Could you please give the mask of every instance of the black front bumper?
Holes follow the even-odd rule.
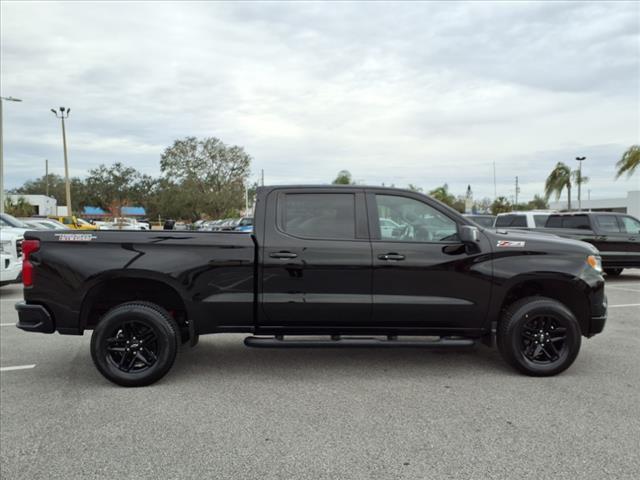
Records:
[[[585,336],[589,337],[601,333],[603,330],[607,319],[608,311],[608,301],[606,296],[603,293],[601,296],[597,296],[592,300],[591,309],[591,315],[588,334]]]
[[[28,304],[24,302],[19,302],[14,306],[18,312],[18,320],[17,327],[23,330],[32,332],[51,333],[55,332],[55,327],[53,319],[45,307],[41,305]]]

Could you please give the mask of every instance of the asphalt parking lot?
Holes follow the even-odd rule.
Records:
[[[584,342],[575,365],[558,377],[539,379],[522,376],[509,369],[494,350],[479,346],[469,351],[430,352],[414,349],[276,350],[248,349],[242,343],[243,335],[205,336],[195,349],[183,351],[171,372],[158,384],[140,389],[126,389],[109,384],[94,368],[89,353],[90,334],[80,337],[23,333],[13,326],[17,317],[12,305],[21,297],[20,285],[1,289],[0,367],[0,475],[3,479],[74,478],[392,479],[397,478],[638,478],[640,467],[640,270],[607,282],[610,314],[604,333]]]

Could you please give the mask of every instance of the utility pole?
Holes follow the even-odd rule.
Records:
[[[49,183],[48,164],[48,159],[45,159],[45,177],[46,195],[48,198],[49,194]]]
[[[515,207],[516,211],[518,207],[518,196],[520,191],[518,175],[515,178]]]
[[[261,186],[264,186],[264,169],[261,169]]]
[[[578,176],[578,211],[582,211],[581,204],[581,192],[582,174],[581,176],[582,162],[587,158],[584,156],[580,157],[576,157],[576,159],[579,163]]]
[[[4,184],[4,171],[3,148],[3,124],[2,116],[3,118],[2,105],[3,101],[21,102],[22,100],[17,98],[11,97],[0,97],[0,213],[4,213],[5,209]]]
[[[60,116],[55,109],[51,109],[51,110],[57,118],[61,119],[62,127],[63,146],[64,154],[65,178],[66,204],[67,202],[67,216],[72,216],[71,198],[70,183],[68,165],[67,145],[66,140],[65,119],[69,118],[70,108],[60,107],[59,106]]]
[[[494,192],[494,201],[497,197],[497,192],[496,173],[496,165],[494,160],[493,163],[493,174]]]

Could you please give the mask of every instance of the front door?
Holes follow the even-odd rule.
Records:
[[[297,327],[301,330],[351,326],[360,327],[367,326],[371,318],[371,246],[369,239],[364,192],[360,189],[312,189],[275,190],[268,197],[262,258],[262,282],[261,303],[263,310],[258,327],[281,327]]]
[[[482,258],[490,258],[490,244],[481,234],[481,241],[476,251],[470,251],[459,240],[457,232],[459,219],[431,200],[421,195],[370,191],[367,195],[368,207],[372,233],[373,273],[373,325],[403,328],[423,328],[436,330],[441,327],[466,329],[481,328],[487,314],[491,290],[491,273],[488,262],[481,262]]]

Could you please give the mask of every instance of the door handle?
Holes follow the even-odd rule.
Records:
[[[387,260],[400,261],[405,259],[405,256],[401,254],[393,253],[389,253],[385,254],[381,254],[377,257],[381,260]]]
[[[281,259],[292,259],[297,257],[297,254],[290,252],[282,251],[280,252],[273,252],[268,255],[272,258]]]

